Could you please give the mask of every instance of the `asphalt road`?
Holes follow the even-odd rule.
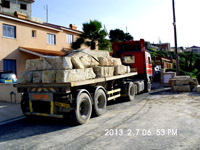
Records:
[[[24,149],[31,150],[29,149],[40,150],[38,149],[79,150],[81,149],[86,150],[100,149],[109,150],[129,150],[139,149],[143,150],[150,149],[200,149],[200,94],[188,93],[176,94],[169,92],[158,92],[147,95],[149,94],[144,94],[137,96],[135,101],[130,102],[124,101],[111,102],[107,108],[107,112],[103,115],[99,117],[92,118],[89,123],[78,126],[73,125],[73,123],[68,120],[52,119],[46,119],[42,118],[31,121],[28,121],[24,119],[0,126],[0,150],[7,150],[12,149],[20,150]]]

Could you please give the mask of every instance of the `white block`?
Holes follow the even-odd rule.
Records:
[[[55,83],[56,75],[56,70],[45,70],[47,71],[43,71],[42,74],[42,83]]]
[[[79,57],[73,57],[71,58],[73,66],[75,69],[84,69],[84,66],[80,60]]]
[[[66,83],[76,81],[82,81],[95,78],[97,76],[94,73],[92,68],[84,68],[86,69],[81,69],[65,70],[58,70],[56,74],[56,83]]]
[[[102,77],[109,77],[114,75],[114,67],[108,67],[98,66],[93,68],[94,72],[96,75],[96,76],[101,78]]]
[[[26,72],[22,72],[18,77],[18,81],[16,82],[21,83],[32,83],[33,75],[33,71],[24,71]]]

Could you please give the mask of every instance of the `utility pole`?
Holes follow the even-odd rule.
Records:
[[[175,47],[176,61],[176,75],[179,75],[179,66],[178,59],[177,44],[177,39],[176,26],[176,22],[175,9],[175,5],[174,0],[172,0],[173,14],[173,19],[174,33],[174,37]]]

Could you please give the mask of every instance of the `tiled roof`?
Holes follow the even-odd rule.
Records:
[[[40,23],[33,21],[30,20],[17,18],[17,17],[6,14],[0,13],[0,17],[6,18],[8,19],[17,21],[25,23],[30,24],[37,26],[38,26],[51,29],[54,30],[61,31],[65,30],[75,33],[80,34],[84,32],[77,30],[76,30],[69,28],[53,24],[47,23]]]
[[[32,54],[38,56],[43,56],[41,55],[46,56],[64,56],[66,53],[62,51],[48,50],[41,49],[31,48],[23,47],[19,47],[19,50]]]

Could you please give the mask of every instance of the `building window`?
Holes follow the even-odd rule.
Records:
[[[32,37],[36,37],[36,30],[32,30]]]
[[[10,1],[3,1],[2,3],[2,7],[6,8],[10,8]]]
[[[47,34],[47,43],[53,45],[57,44],[56,43],[56,38],[54,34]]]
[[[3,37],[13,38],[16,39],[16,27],[11,25],[3,24]]]
[[[16,74],[17,73],[16,66],[16,60],[12,59],[3,59],[3,68],[4,72],[10,71]]]
[[[71,34],[67,34],[67,43],[71,43],[69,44],[73,43],[73,35]]]
[[[20,4],[20,9],[25,10],[27,10],[27,5],[25,4]]]

